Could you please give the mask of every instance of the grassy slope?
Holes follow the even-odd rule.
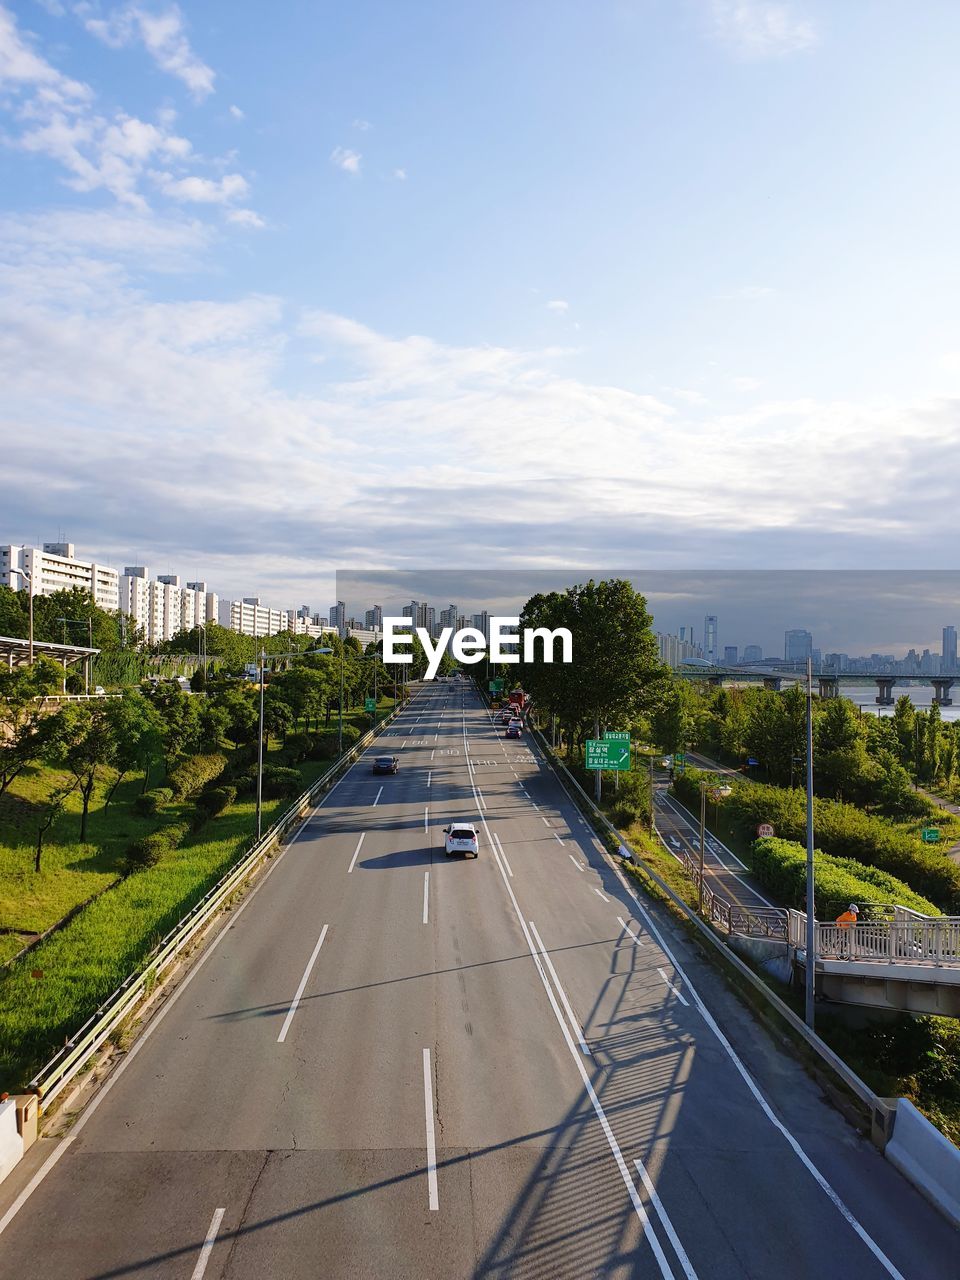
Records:
[[[0,1089],[22,1086],[138,964],[154,945],[228,868],[251,842],[255,821],[255,801],[244,797],[211,821],[155,867],[121,880],[54,934],[0,974]],[[16,927],[45,928],[116,877],[119,859],[128,842],[158,825],[156,819],[137,818],[129,808],[143,781],[135,778],[121,786],[109,811],[102,811],[103,791],[92,806],[89,833],[93,842],[88,846],[73,845],[79,821],[77,811],[65,813],[53,830],[57,836],[43,856],[49,870],[36,877],[32,869],[32,832],[19,832],[28,843],[17,845],[12,826],[0,827],[8,843],[0,847],[0,908]],[[330,762],[305,762],[299,766],[306,786],[330,767]],[[290,802],[264,801],[264,826]],[[185,804],[164,810],[164,822],[193,814]],[[52,781],[38,774],[24,785],[39,788]]]

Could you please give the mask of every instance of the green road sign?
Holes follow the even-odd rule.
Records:
[[[935,827],[927,827],[922,829],[921,833],[921,837],[924,842],[933,843],[939,842],[941,835],[940,829]]]
[[[630,735],[629,731],[610,731],[608,730],[604,732],[604,740],[611,741],[630,742]]]
[[[489,690],[491,693],[498,694],[502,692],[504,684],[503,678],[494,678],[489,681]]]
[[[685,753],[680,752],[674,754],[674,761],[681,764],[685,762]]]
[[[586,741],[586,767],[591,769],[628,771],[630,767],[630,748],[629,739],[626,741],[605,739],[601,740],[592,739]]]
[[[364,703],[364,709],[366,713],[374,713],[376,710],[376,700],[372,697],[366,697]]]

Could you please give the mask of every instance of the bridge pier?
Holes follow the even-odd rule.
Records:
[[[895,677],[888,676],[874,678],[878,688],[878,694],[875,700],[876,704],[880,706],[890,706],[894,705],[893,688],[895,681]]]
[[[819,696],[823,699],[839,697],[839,679],[835,676],[818,676]]]
[[[777,676],[765,676],[763,679],[763,685],[764,689],[780,692],[782,686],[782,678]]]
[[[950,706],[954,703],[952,699],[949,695],[954,681],[951,677],[941,677],[939,678],[932,678],[932,682],[934,689],[934,694],[933,701],[941,706]]]

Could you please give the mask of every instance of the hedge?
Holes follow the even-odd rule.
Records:
[[[124,860],[125,869],[128,873],[148,868],[157,864],[165,854],[176,848],[184,839],[189,832],[189,824],[170,824],[151,834],[136,841],[127,849]]]
[[[134,802],[134,811],[141,816],[155,816],[160,808],[170,803],[173,799],[172,789],[165,787],[150,790],[139,795]]]
[[[278,799],[295,797],[301,794],[304,789],[304,782],[299,770],[270,765],[263,768],[262,790],[263,798]]]
[[[223,754],[209,754],[190,757],[184,760],[170,772],[167,781],[175,799],[182,800],[192,795],[221,775],[226,767],[227,759]]]
[[[196,806],[206,818],[217,816],[236,801],[237,789],[233,786],[217,786],[203,791],[196,799]]]
[[[861,864],[885,871],[948,914],[960,914],[960,866],[922,844],[919,838],[904,832],[885,819],[871,815],[851,805],[820,798],[814,798],[814,825],[817,844],[825,847],[833,857],[850,858]],[[759,823],[770,822],[780,837],[806,844],[806,804],[804,792],[740,780],[732,782],[732,793],[720,802],[738,835],[752,841]],[[694,809],[699,803],[699,780],[707,775],[689,769],[675,779],[674,791],[683,802]]]
[[[860,904],[873,902],[892,903],[911,908],[926,915],[939,915],[934,905],[889,874],[851,859],[839,858],[814,850],[815,907],[817,918],[834,919],[851,901]],[[782,903],[801,910],[805,909],[806,875],[806,850],[804,845],[777,837],[756,839],[751,846],[751,870],[759,882],[770,889]],[[869,920],[869,908],[860,917]]]

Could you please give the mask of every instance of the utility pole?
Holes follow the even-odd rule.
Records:
[[[815,924],[814,833],[813,806],[813,723],[812,700],[812,658],[808,657],[807,662],[806,733],[807,744],[806,781],[806,932],[805,1003],[805,1022],[813,1031],[815,1018],[814,1006],[815,986]]]
[[[345,655],[344,651],[345,645],[344,637],[341,635],[340,644],[340,689],[338,711],[338,755],[342,755],[343,749],[343,710],[344,688],[344,665]]]
[[[653,755],[648,756],[649,776],[650,819],[649,824],[651,837],[655,837],[656,833],[655,818],[654,793],[653,760]]]
[[[598,768],[595,772],[595,798],[598,805],[600,804],[602,792],[602,770]],[[600,734],[600,726],[598,715],[595,719],[594,733],[595,739],[599,740]]]
[[[706,806],[706,783],[701,779],[700,786],[700,825],[699,858],[698,910],[701,915],[703,911],[704,889],[705,832]]]
[[[261,840],[262,832],[262,788],[263,766],[264,716],[265,660],[265,649],[261,645],[260,662],[259,730],[258,741],[258,763],[256,816],[257,840]]]

